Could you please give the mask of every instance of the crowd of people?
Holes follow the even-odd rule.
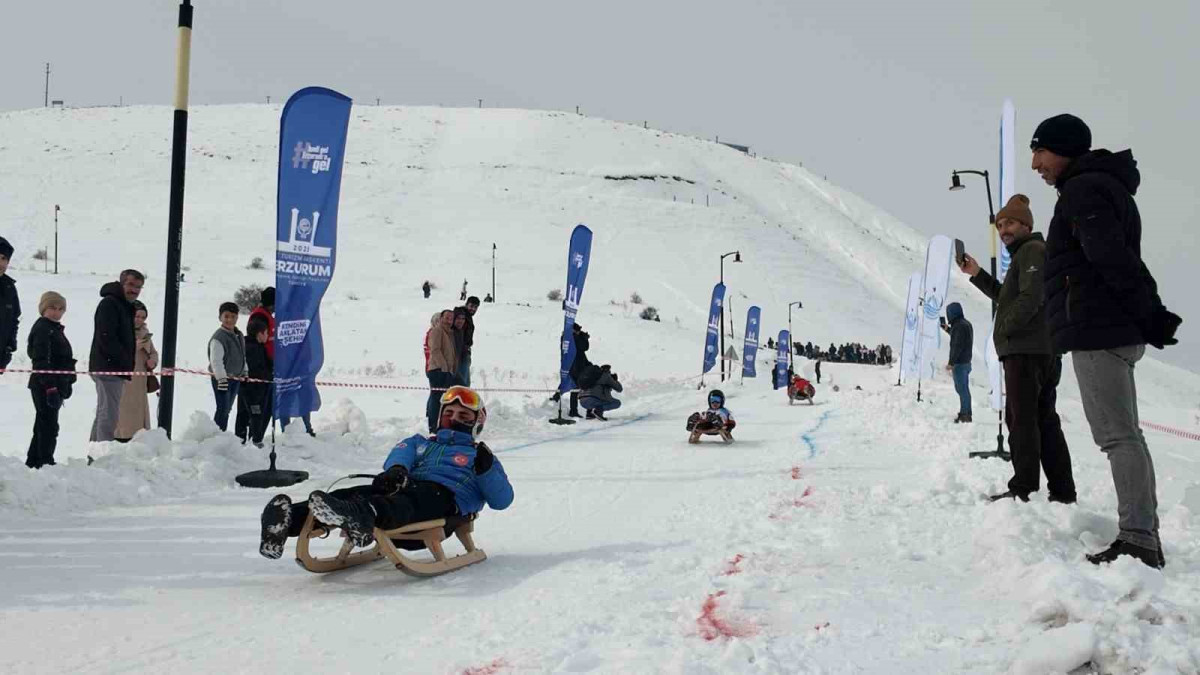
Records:
[[[881,344],[873,348],[869,348],[860,343],[845,343],[840,346],[830,343],[828,350],[823,350],[818,346],[814,346],[812,342],[803,343],[797,340],[793,342],[792,347],[796,356],[800,356],[813,360],[838,363],[847,363],[873,365],[891,365],[893,361],[893,350],[889,345]],[[766,347],[771,350],[776,349],[776,344],[773,338],[768,338]]]
[[[1069,449],[1056,408],[1063,354],[1070,353],[1086,418],[1094,440],[1109,459],[1117,501],[1119,533],[1108,549],[1086,557],[1097,565],[1128,555],[1155,569],[1166,565],[1158,529],[1156,477],[1149,449],[1139,425],[1135,369],[1148,344],[1160,349],[1177,342],[1174,336],[1183,319],[1166,309],[1140,253],[1142,225],[1134,197],[1141,180],[1132,152],[1092,149],[1091,131],[1080,118],[1065,113],[1047,119],[1038,126],[1030,142],[1031,166],[1058,195],[1045,237],[1036,231],[1029,197],[1014,194],[997,215],[995,226],[1012,260],[1002,281],[991,277],[971,255],[962,255],[957,264],[973,285],[997,304],[992,339],[1002,364],[1013,475],[1006,490],[991,499],[1029,501],[1045,472],[1050,501],[1072,505],[1078,499]],[[960,399],[958,422],[971,422],[969,380],[973,331],[958,302],[949,304],[945,328],[951,334],[950,361]]]

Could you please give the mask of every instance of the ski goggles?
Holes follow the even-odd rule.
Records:
[[[473,390],[464,386],[452,386],[443,393],[440,400],[442,406],[456,402],[473,411],[479,412],[483,406],[482,398]]]
[[[724,404],[724,402],[722,398],[718,396],[710,396],[708,400],[709,404],[716,403]]]

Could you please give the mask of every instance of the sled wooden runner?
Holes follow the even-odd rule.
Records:
[[[386,556],[401,571],[412,576],[421,577],[437,576],[486,560],[486,553],[475,546],[472,535],[474,527],[475,514],[450,519],[453,533],[463,545],[465,553],[447,558],[442,544],[448,537],[447,518],[413,523],[390,530],[374,529],[375,542],[373,546],[355,552],[350,538],[344,538],[341,548],[335,556],[320,558],[311,553],[309,543],[312,539],[326,537],[329,533],[310,513],[298,538],[296,548],[297,563],[306,570],[316,573],[328,573],[368,563]],[[434,557],[433,561],[416,560],[401,553],[400,548],[416,550],[427,549]]]

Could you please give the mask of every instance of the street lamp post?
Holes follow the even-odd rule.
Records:
[[[55,227],[54,242],[55,269],[54,273],[56,276],[59,272],[58,268],[59,248],[58,244],[59,240],[58,231],[58,215],[61,207],[56,203],[54,214],[54,223]]]
[[[953,191],[959,191],[965,188],[960,179],[961,174],[972,174],[984,177],[987,197],[989,218],[989,230],[988,235],[991,242],[990,273],[993,279],[999,280],[997,276],[997,249],[995,229],[996,220],[990,185],[990,178],[987,170],[953,170],[952,175],[952,183],[948,190]],[[995,451],[987,452],[973,452],[968,455],[973,458],[987,458],[996,457],[1009,461],[1010,455],[1003,448],[1003,414],[998,410],[998,422],[997,447]],[[997,309],[997,301],[992,299],[992,319],[995,320]]]
[[[792,358],[795,343],[794,339],[794,335],[792,327],[792,307],[795,306],[802,309],[803,307],[801,301],[795,301],[788,304],[788,320],[789,342],[789,348],[788,352],[789,360],[789,369],[794,371],[794,366]]]
[[[720,318],[721,323],[720,338],[721,381],[724,382],[726,377],[725,354],[724,315],[724,301],[722,303]],[[729,256],[734,256],[734,263],[741,263],[740,251],[735,251],[720,255],[720,281],[723,285],[723,263],[725,258]]]
[[[497,248],[495,243],[493,243],[492,256],[492,294],[491,292],[492,301],[495,302],[496,298],[496,250]]]

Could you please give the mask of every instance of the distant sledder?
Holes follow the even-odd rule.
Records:
[[[260,554],[271,559],[281,558],[287,538],[298,537],[296,548],[297,562],[310,572],[332,572],[387,557],[402,571],[413,576],[436,576],[487,559],[483,551],[476,548],[471,536],[476,515],[486,505],[500,511],[513,502],[513,489],[502,466],[485,444],[475,441],[486,423],[486,410],[477,392],[457,385],[442,394],[437,433],[432,436],[414,435],[396,444],[385,461],[382,474],[352,476],[372,478],[371,484],[330,491],[314,491],[306,502],[293,503],[285,493],[274,497],[263,510]],[[309,553],[309,541],[340,529],[345,540],[335,558],[317,558]],[[467,552],[447,559],[440,543],[453,534],[458,537]],[[429,549],[434,561],[413,560],[399,551]]]
[[[787,389],[787,393],[789,400],[789,404],[798,401],[808,401],[810,405],[814,405],[815,393],[815,388],[810,381],[799,375],[789,372],[789,383]]]
[[[731,412],[725,406],[725,395],[721,390],[715,389],[708,393],[708,410],[691,414],[686,422],[686,428],[690,433],[688,442],[694,444],[699,442],[702,435],[719,435],[725,443],[733,443],[733,438],[731,432],[736,427],[736,423]]]

